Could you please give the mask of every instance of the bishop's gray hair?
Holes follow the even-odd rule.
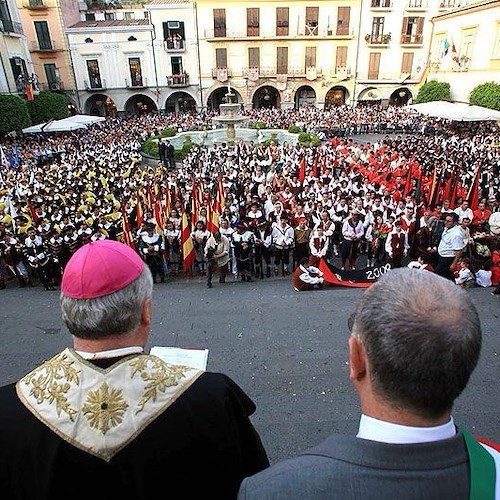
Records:
[[[61,293],[60,300],[63,319],[71,334],[82,339],[98,339],[113,335],[131,332],[140,325],[143,304],[146,299],[152,297],[153,283],[152,277],[149,267],[145,265],[141,274],[126,287],[111,294],[91,299],[76,299],[68,297]]]

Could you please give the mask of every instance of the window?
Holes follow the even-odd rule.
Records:
[[[124,12],[123,15],[123,19],[126,20],[134,20],[135,18],[135,13],[133,12]]]
[[[59,80],[58,71],[55,64],[44,64],[44,69],[47,82],[48,86],[50,90],[60,90],[60,84]]]
[[[48,24],[46,21],[35,21],[34,24],[40,51],[41,50],[52,50],[52,44],[49,33]]]
[[[19,57],[13,57],[9,59],[14,79],[16,81],[17,89],[22,91],[24,88],[24,82],[21,82],[21,78],[27,76],[27,70],[25,61]]]
[[[129,68],[131,80],[131,86],[143,86],[143,81],[141,69],[141,65],[140,58],[129,58]]]
[[[276,10],[276,36],[288,36],[289,32],[289,7],[277,7]]]
[[[407,43],[405,44],[414,43],[421,44],[423,40],[423,29],[424,17],[404,17],[402,30],[401,43]]]
[[[215,50],[216,54],[216,67],[219,69],[223,68],[227,68],[227,49],[223,48],[219,48]]]
[[[143,18],[145,19],[149,19],[149,11],[145,10],[143,12]]]
[[[8,23],[10,22],[11,23],[12,21],[8,6],[6,2],[7,1],[0,1],[0,20]]]
[[[96,60],[87,60],[87,67],[89,78],[90,88],[102,88],[102,83],[101,78],[98,61]]]
[[[93,13],[85,13],[85,20],[88,21],[95,21],[95,14]]]
[[[500,24],[498,23],[497,22],[497,27],[496,36],[494,39],[493,58],[500,58]]]
[[[350,7],[338,7],[338,12],[337,27],[336,34],[341,36],[345,36],[349,35],[350,11]]]
[[[372,38],[374,38],[378,39],[384,32],[384,17],[375,17],[373,18],[372,27]]]
[[[249,48],[248,51],[248,66],[252,68],[260,68],[260,49],[258,48]]]
[[[179,75],[184,74],[182,57],[178,56],[170,58],[171,68],[172,75]]]
[[[402,73],[404,73],[411,74],[412,70],[413,63],[414,57],[414,53],[410,52],[406,53],[403,53],[402,58],[401,74]]]
[[[184,48],[185,38],[185,27],[184,22],[176,21],[169,21],[163,23],[163,33],[164,39],[167,43],[167,49],[173,49],[178,50]]]
[[[347,46],[338,46],[336,49],[336,68],[342,67],[346,67],[347,63]]]
[[[277,74],[288,74],[288,47],[277,47]]]
[[[226,13],[225,9],[213,9],[214,23],[214,37],[226,37]]]
[[[368,79],[371,80],[378,80],[381,53],[377,52],[379,53],[370,53],[369,60],[368,75]]]
[[[305,58],[305,66],[306,68],[311,67],[316,67],[316,47],[306,47]]]
[[[319,7],[306,7],[306,24],[305,35],[318,35]]]
[[[260,32],[260,12],[259,8],[247,8],[247,36],[259,36]]]
[[[116,20],[116,16],[115,12],[105,12],[104,15],[105,20]]]

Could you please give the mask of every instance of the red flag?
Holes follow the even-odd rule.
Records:
[[[433,177],[431,185],[429,192],[429,196],[427,202],[427,206],[431,207],[429,208],[434,208],[434,201],[436,194],[438,181],[437,176],[437,166],[435,166],[434,169]]]
[[[191,232],[186,213],[182,209],[181,228],[181,241],[183,261],[183,267],[184,273],[187,277],[192,274],[192,267],[194,263],[195,259],[195,253],[193,243],[191,236]]]
[[[411,168],[408,168],[408,170],[406,180],[404,187],[403,193],[403,197],[406,197],[409,192],[410,192],[412,184],[411,182],[412,178],[412,173]]]
[[[306,165],[305,154],[300,163],[299,171],[298,175],[298,179],[301,184],[304,182],[305,176],[305,169]]]
[[[28,101],[34,101],[33,88],[31,83],[26,83],[25,86],[25,90],[26,96]]]
[[[164,214],[164,218],[165,222],[169,217],[171,212],[172,205],[171,200],[171,195],[169,186],[167,183],[165,191],[165,203]]]
[[[123,243],[124,243],[132,248],[137,251],[133,236],[125,208],[122,204],[121,210],[122,214],[122,239]]]
[[[450,200],[450,206],[453,207],[455,206],[457,197],[458,187],[460,183],[459,178],[457,175],[450,194],[449,202]]]
[[[31,200],[28,199],[27,204],[34,223],[36,226],[38,223],[39,217],[32,203],[31,204]]]
[[[196,180],[193,184],[193,186],[191,194],[191,227],[195,227],[196,223],[198,219],[199,201],[198,200],[198,190]]]
[[[222,181],[222,176],[219,176],[217,184],[217,189],[214,206],[213,205],[213,210],[219,215],[221,214],[225,204],[224,193],[224,189]]]
[[[479,173],[480,169],[477,168],[474,178],[468,193],[467,199],[470,207],[473,211],[478,209],[479,199],[480,198],[479,191]]]
[[[144,217],[143,216],[143,210],[141,201],[139,195],[137,195],[136,198],[137,201],[136,206],[136,225],[137,229],[142,227]]]
[[[314,176],[317,178],[319,178],[319,172],[318,165],[319,157],[319,153],[316,149],[315,154],[315,155],[313,163],[313,168]]]
[[[211,204],[208,204],[207,211],[207,222],[206,226],[207,228],[212,234],[218,230],[218,227],[219,215],[213,208]]]

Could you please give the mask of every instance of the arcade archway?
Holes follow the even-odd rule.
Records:
[[[165,111],[168,113],[173,113],[181,111],[195,111],[197,105],[195,100],[188,92],[179,91],[171,94],[167,99],[165,106]]]
[[[409,101],[413,98],[411,91],[404,87],[402,87],[397,89],[391,94],[389,102],[390,105],[399,106],[403,106],[407,105]]]
[[[213,110],[218,111],[220,104],[226,103],[227,99],[226,95],[230,89],[230,93],[234,96],[232,98],[234,102],[242,103],[243,101],[241,95],[238,91],[233,88],[229,88],[225,86],[216,89],[212,92],[208,98],[207,103],[207,108]]]
[[[361,91],[358,97],[358,104],[367,106],[376,105],[380,105],[382,101],[382,95],[379,89],[374,87],[370,87]]]
[[[140,94],[136,94],[127,100],[124,107],[124,111],[130,114],[143,114],[148,113],[153,111],[157,111],[157,107],[153,100],[149,97],[145,95]]]
[[[264,86],[255,91],[252,101],[253,108],[275,108],[279,107],[280,103],[280,96],[278,90],[271,86]]]
[[[95,94],[90,97],[86,102],[84,108],[86,114],[97,116],[115,116],[117,113],[117,109],[115,104],[113,100],[109,97],[104,94]]]
[[[305,85],[298,88],[295,94],[295,107],[297,108],[307,106],[315,106],[316,102],[316,92],[311,86]]]
[[[349,93],[346,87],[340,86],[334,86],[328,91],[325,97],[325,109],[334,106],[339,106],[345,104],[349,97]]]

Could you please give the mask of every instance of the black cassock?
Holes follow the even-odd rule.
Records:
[[[167,499],[235,499],[242,479],[269,466],[268,458],[259,436],[249,418],[255,411],[255,404],[232,379],[222,374],[205,372],[163,412],[108,462],[74,446],[55,433],[26,408],[17,395],[15,383],[0,389],[0,495],[6,499],[49,499],[56,500],[66,497],[92,499],[152,499],[157,497]],[[115,360],[97,360],[92,362],[105,369]]]

